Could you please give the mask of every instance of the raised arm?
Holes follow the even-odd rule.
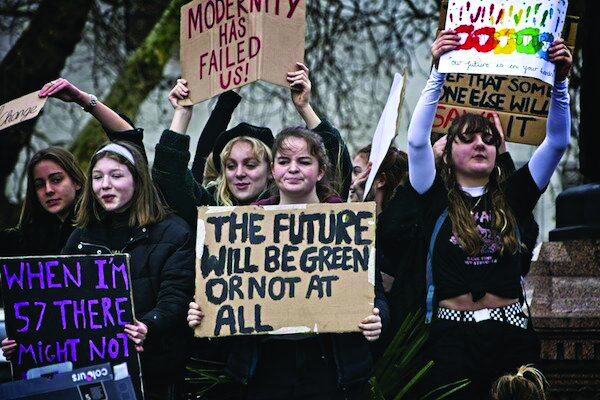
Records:
[[[541,190],[547,186],[553,173],[556,169],[561,158],[569,145],[571,121],[569,104],[571,100],[568,91],[568,81],[567,77],[572,63],[572,56],[563,39],[557,39],[549,49],[550,60],[556,64],[555,84],[553,88],[547,124],[546,137],[542,143],[535,151],[529,163],[530,172],[537,186]]]
[[[39,93],[39,97],[54,97],[65,102],[75,102],[100,122],[105,127],[114,131],[125,131],[135,129],[132,125],[118,114],[100,101],[98,101],[96,97],[81,90],[64,78],[60,78],[44,85]]]
[[[452,31],[441,31],[431,47],[434,63],[430,76],[413,113],[408,131],[408,147],[409,179],[412,186],[418,193],[422,194],[430,188],[434,181],[436,173],[434,155],[430,140],[430,135],[437,106],[445,78],[444,74],[439,73],[435,67],[438,63],[441,55],[456,48],[459,44],[459,37]]]
[[[176,100],[185,98],[189,93],[184,80],[178,80],[177,85],[170,91],[168,99],[174,109],[174,115],[169,129],[164,130],[156,147],[154,162],[152,168],[152,175],[154,182],[161,192],[169,207],[185,220],[195,233],[197,221],[197,206],[211,204],[211,197],[203,187],[195,181],[188,167],[190,156],[189,149],[190,137],[185,134],[192,115],[192,106],[180,106]]]
[[[289,72],[287,78],[290,83],[291,95],[294,106],[306,124],[307,127],[319,135],[322,139],[332,164],[335,180],[340,186],[335,188],[339,193],[340,197],[344,200],[348,198],[351,183],[352,173],[352,161],[346,145],[339,132],[330,122],[325,119],[321,120],[310,104],[310,94],[312,86],[309,76],[309,70],[303,63],[297,63],[297,71]]]
[[[196,150],[192,166],[192,172],[194,177],[197,182],[201,183],[203,180],[206,159],[214,147],[217,138],[220,133],[226,130],[231,119],[233,112],[241,100],[239,93],[240,88],[222,93],[219,97],[216,105],[208,119],[198,141]]]

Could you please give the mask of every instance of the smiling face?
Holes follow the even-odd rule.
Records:
[[[318,160],[310,152],[308,148],[307,143],[304,139],[298,137],[290,136],[284,140],[280,149],[278,149],[274,157],[273,174],[276,184],[280,192],[281,204],[286,204],[288,200],[294,203],[305,203],[318,202],[318,197],[316,191],[316,183],[324,177],[324,171],[320,166]]]
[[[94,166],[92,172],[92,188],[95,197],[105,210],[111,212],[118,212],[123,210],[128,207],[135,190],[135,184],[131,172],[127,166],[111,158],[105,157],[98,160]]]
[[[229,155],[224,162],[227,186],[232,195],[240,201],[245,202],[256,199],[267,187],[269,170],[268,163],[263,159],[259,161],[250,143],[244,140],[238,140],[232,147]]]
[[[70,176],[55,162],[51,160],[43,160],[34,166],[33,171],[33,180],[38,200],[44,209],[52,214],[56,214],[63,222],[74,206],[77,195],[77,191],[82,187],[74,182]]]

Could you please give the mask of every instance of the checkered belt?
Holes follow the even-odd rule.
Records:
[[[514,303],[508,306],[496,308],[486,308],[474,311],[461,311],[449,309],[442,307],[438,307],[437,318],[453,321],[462,322],[478,322],[488,320],[503,322],[525,329],[527,328],[528,319],[524,314],[519,303]]]

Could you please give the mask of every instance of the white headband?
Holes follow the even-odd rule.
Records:
[[[135,160],[132,153],[125,147],[121,145],[113,143],[110,143],[99,150],[95,153],[98,154],[104,152],[109,152],[116,153],[122,156],[128,160],[131,164],[135,166]]]

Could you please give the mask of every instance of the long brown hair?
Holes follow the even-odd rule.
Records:
[[[126,142],[112,142],[126,148],[134,156],[135,166],[126,158],[120,154],[110,151],[96,152],[90,161],[87,173],[87,182],[81,200],[75,223],[77,227],[84,228],[94,221],[99,222],[105,218],[107,213],[95,197],[92,187],[92,172],[95,165],[101,158],[110,158],[126,166],[131,173],[134,181],[134,192],[130,201],[128,225],[132,227],[148,225],[159,222],[165,218],[168,213],[166,208],[163,204],[151,179],[148,166],[141,152],[134,146]],[[100,150],[105,146],[101,146],[98,150]]]
[[[480,115],[468,113],[454,119],[449,129],[445,150],[446,162],[442,172],[448,192],[448,213],[452,222],[453,232],[458,239],[465,252],[470,255],[475,255],[480,251],[483,241],[476,229],[475,222],[472,217],[469,205],[457,181],[454,163],[452,156],[452,146],[458,135],[486,132],[491,133],[494,139],[494,143],[497,151],[500,145],[500,134],[492,122]],[[496,166],[490,175],[486,187],[487,193],[483,195],[491,198],[492,222],[492,232],[500,236],[501,240],[501,252],[506,250],[512,254],[516,252],[520,246],[516,236],[517,225],[513,214],[506,200],[504,193],[504,177],[499,167]]]
[[[18,227],[23,228],[29,225],[38,223],[49,216],[51,214],[41,205],[37,195],[34,180],[34,169],[36,165],[45,160],[53,161],[68,175],[74,184],[80,186],[80,189],[76,190],[76,198],[72,205],[73,209],[82,192],[82,189],[85,185],[86,179],[85,175],[79,166],[75,158],[71,153],[64,149],[59,147],[50,147],[45,149],[40,150],[33,155],[27,166],[27,184],[26,193],[22,208]]]
[[[333,188],[332,183],[333,168],[322,140],[319,135],[303,127],[292,127],[283,129],[275,138],[272,153],[274,158],[278,152],[289,150],[286,146],[285,142],[287,138],[293,137],[302,139],[306,142],[308,152],[318,161],[320,170],[325,172],[323,178],[316,183],[316,192],[320,202],[323,202],[333,197],[339,196],[339,193]]]
[[[405,182],[408,175],[408,158],[406,153],[398,149],[394,146],[390,146],[377,172],[376,179],[385,179],[385,183],[382,202],[381,209],[385,209],[393,195],[397,187]],[[364,154],[368,160],[372,148],[370,144],[357,151],[356,155]]]

